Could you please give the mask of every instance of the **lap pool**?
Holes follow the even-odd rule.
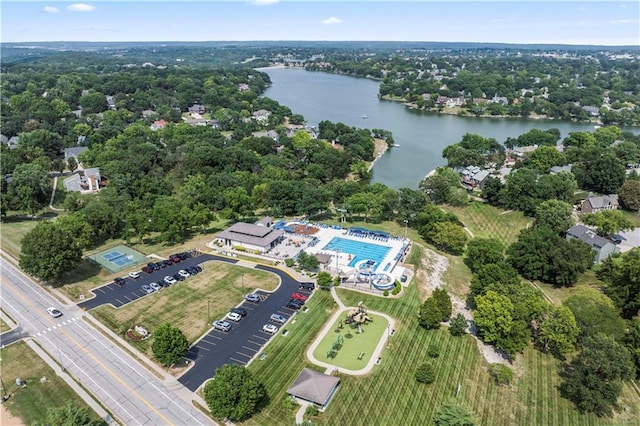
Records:
[[[334,237],[322,250],[331,251],[338,251],[350,254],[352,257],[349,263],[349,266],[354,267],[358,262],[370,260],[376,262],[376,269],[381,266],[383,260],[390,250],[390,247],[363,241],[357,241],[338,237]]]

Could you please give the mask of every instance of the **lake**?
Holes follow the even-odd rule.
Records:
[[[263,95],[271,98],[288,107],[295,113],[302,114],[310,125],[316,125],[323,120],[342,123],[359,128],[379,128],[391,131],[398,148],[392,148],[377,161],[373,169],[372,183],[380,182],[394,189],[403,187],[416,188],[427,173],[437,167],[446,165],[441,152],[447,146],[460,141],[464,133],[474,133],[503,142],[509,137],[516,137],[534,128],[545,130],[552,128],[559,128],[562,138],[575,131],[594,131],[593,124],[551,120],[541,120],[510,118],[486,118],[464,117],[411,110],[396,102],[379,100],[377,96],[379,83],[373,80],[333,74],[306,71],[299,68],[267,68],[261,69],[271,77],[272,84]]]

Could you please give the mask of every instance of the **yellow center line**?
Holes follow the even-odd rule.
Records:
[[[107,367],[107,366],[81,345],[71,336],[67,333],[65,329],[61,328],[60,331],[80,349],[83,351],[106,371],[110,375],[133,394],[137,396],[139,399],[168,424],[172,424],[173,423],[148,402],[137,392],[123,380]],[[24,296],[5,280],[0,278],[0,282],[2,282],[3,286],[7,286],[13,289],[14,294],[24,301],[27,304],[34,308],[33,311],[42,316],[39,309],[29,300],[24,297]],[[56,323],[50,318],[44,317],[51,322]]]

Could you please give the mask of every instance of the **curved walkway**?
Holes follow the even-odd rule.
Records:
[[[313,354],[315,350],[326,334],[332,331],[332,327],[338,317],[350,308],[344,307],[343,302],[339,302],[343,307],[333,314],[327,322],[316,339],[307,351],[307,358],[315,364],[326,368],[331,371],[335,370],[339,372],[354,375],[363,375],[369,373],[373,368],[377,360],[384,349],[385,345],[389,338],[388,334],[383,334],[371,356],[368,363],[363,369],[357,370],[352,370],[341,368],[339,369],[337,366],[317,360]],[[394,330],[395,324],[395,320],[388,315],[380,312],[368,310],[369,313],[384,317],[388,322],[390,328]]]
[[[49,208],[54,211],[61,212],[65,211],[63,209],[54,208],[53,203],[55,199],[56,192],[58,179],[58,176],[55,176],[54,179],[51,197],[50,200]]]

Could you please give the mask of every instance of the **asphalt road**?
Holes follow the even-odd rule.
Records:
[[[142,285],[157,281],[168,275],[174,275],[180,270],[186,267],[193,266],[208,261],[213,260],[230,263],[237,263],[237,260],[208,254],[202,254],[196,257],[189,258],[149,274],[141,272],[139,278],[135,279],[124,276],[126,284],[119,286],[112,282],[92,290],[95,297],[86,300],[78,304],[79,307],[88,310],[106,304],[110,304],[117,308],[147,295],[142,289]]]
[[[183,425],[204,425],[212,424],[211,420],[194,407],[188,399],[192,394],[172,378],[160,380],[127,353],[84,321],[82,310],[76,306],[64,306],[57,302],[43,289],[6,260],[0,259],[0,281],[2,285],[2,297],[0,305],[20,325],[23,335],[27,334],[33,338],[95,397],[124,425],[160,424]],[[65,315],[54,319],[45,310],[51,306],[59,308]]]
[[[279,327],[283,326],[268,320],[272,313],[277,313],[289,319],[296,312],[292,309],[285,307],[293,292],[309,295],[308,291],[299,290],[299,282],[281,270],[258,264],[255,268],[273,273],[279,276],[281,284],[274,293],[258,292],[262,300],[256,303],[244,301],[241,306],[247,310],[248,314],[239,322],[227,321],[233,326],[229,332],[225,332],[212,329],[191,347],[186,357],[196,363],[179,378],[179,382],[194,392],[207,380],[213,376],[215,369],[226,364],[233,364],[246,365],[253,356],[263,348],[273,335],[262,331],[263,325],[271,323]]]

